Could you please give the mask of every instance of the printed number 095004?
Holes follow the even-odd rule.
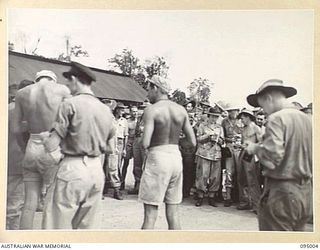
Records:
[[[300,244],[300,248],[311,249],[313,249],[318,248],[318,244]]]

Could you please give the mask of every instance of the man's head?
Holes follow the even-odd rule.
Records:
[[[232,105],[230,106],[227,108],[226,109],[227,113],[228,111],[228,117],[233,120],[234,119],[236,119],[239,113],[240,109],[239,107],[233,106]]]
[[[256,124],[260,127],[261,127],[265,124],[266,120],[265,114],[263,112],[259,112],[258,114],[257,112],[256,119]]]
[[[71,62],[71,68],[69,71],[65,72],[62,73],[64,77],[68,80],[67,86],[70,90],[72,94],[76,93],[81,87],[81,85],[91,86],[91,82],[96,81],[96,78],[92,71],[87,67],[79,63],[75,62]]]
[[[280,110],[281,110],[286,102],[286,99],[290,97],[295,95],[297,92],[295,88],[286,86],[283,85],[283,81],[276,79],[272,79],[263,83],[259,89],[257,90],[255,94],[252,94],[247,97],[247,102],[252,106],[257,107],[261,106],[264,111],[268,115]]]
[[[221,114],[220,110],[217,108],[212,108],[212,107],[207,111],[208,119],[208,123],[216,123]]]
[[[124,103],[118,102],[117,105],[114,110],[114,114],[117,118],[122,117],[123,117],[123,116],[125,113],[125,108],[126,108],[128,107],[123,104]]]
[[[134,119],[138,117],[138,110],[137,106],[131,106],[130,109],[130,113],[132,118],[134,118]]]
[[[255,121],[255,117],[252,111],[244,109],[245,110],[243,110],[239,113],[238,118],[240,118],[242,122],[245,126],[249,125],[250,123]]]
[[[147,80],[148,84],[148,98],[150,102],[150,103],[154,103],[163,96],[165,96],[167,97],[171,89],[169,84],[165,78],[155,75],[152,78]]]
[[[37,71],[35,78],[35,82],[38,82],[42,80],[43,79],[48,79],[46,80],[51,81],[55,83],[57,82],[57,77],[55,73],[49,70],[42,70],[38,72]]]
[[[186,101],[183,106],[184,106],[187,111],[187,112],[191,112],[195,107],[195,102],[191,100],[186,100]]]

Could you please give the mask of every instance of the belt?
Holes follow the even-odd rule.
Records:
[[[64,157],[68,157],[81,158],[87,157],[88,158],[95,158],[100,156],[99,154],[98,156],[92,155],[78,155],[64,154]]]
[[[124,140],[124,138],[118,137],[117,136],[117,140]]]

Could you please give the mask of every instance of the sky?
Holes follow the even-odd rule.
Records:
[[[74,60],[91,67],[107,69],[107,60],[126,48],[131,49],[136,57],[143,61],[154,56],[163,56],[170,67],[168,74],[172,89],[179,89],[189,94],[187,87],[193,80],[200,77],[208,79],[214,83],[210,99],[211,103],[222,100],[233,105],[248,106],[246,99],[247,95],[254,93],[263,82],[269,79],[282,79],[286,84],[297,88],[298,94],[289,100],[300,102],[304,106],[312,102],[313,84],[313,58],[314,40],[313,11],[307,10],[201,11],[203,10],[181,11],[86,10],[54,9],[8,9],[8,39],[15,44],[15,50],[21,52],[24,43],[29,53],[36,47],[38,38],[41,38],[37,50],[38,54],[48,57],[57,57],[61,52],[65,52],[65,37],[69,36],[71,44],[80,44],[91,56],[84,58],[74,58]]]

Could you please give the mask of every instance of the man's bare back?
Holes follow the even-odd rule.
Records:
[[[46,79],[41,79],[40,81],[34,84],[24,88],[18,91],[16,98],[15,115],[15,123],[16,131],[19,130],[20,125],[19,124],[22,120],[26,120],[28,124],[28,133],[39,133],[50,130],[53,123],[56,117],[57,112],[60,104],[66,97],[70,96],[70,92],[68,88],[64,85],[53,82]]]
[[[150,143],[150,147],[161,145],[172,144],[178,144],[181,131],[189,130],[193,131],[189,123],[187,113],[183,107],[169,100],[165,99],[166,100],[160,100],[146,109],[144,117],[146,123],[153,124],[153,131]],[[144,132],[147,133],[147,131]]]

